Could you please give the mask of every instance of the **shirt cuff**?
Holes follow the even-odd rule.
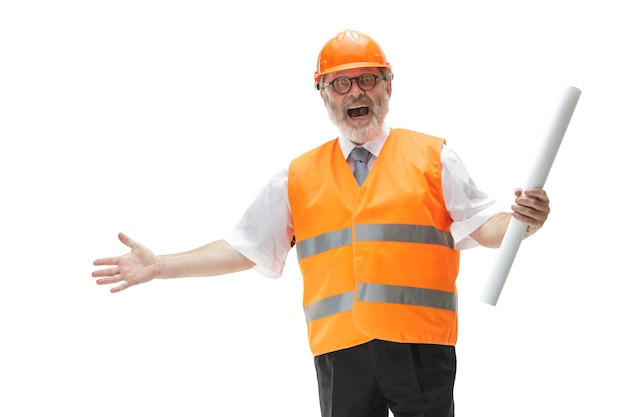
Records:
[[[248,259],[255,263],[252,269],[255,271],[268,278],[281,278],[285,263],[268,256],[260,252],[256,249],[247,245],[243,242],[232,235],[225,237],[224,240],[236,250]]]
[[[451,226],[451,233],[455,242],[455,249],[459,250],[468,249],[480,246],[478,242],[471,238],[470,235],[492,217],[496,214],[504,211],[500,203],[496,203],[475,214],[475,215],[466,220],[453,222]]]

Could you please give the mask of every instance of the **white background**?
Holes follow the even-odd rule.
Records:
[[[320,1],[308,3],[282,1],[26,1],[4,1],[0,6],[0,232],[2,236],[0,306],[0,415],[127,416],[318,416],[317,386],[300,303],[301,279],[293,252],[280,280],[269,280],[251,271],[231,276],[151,282],[113,296],[90,277],[93,259],[125,253],[116,236],[121,230],[159,253],[184,251],[222,237],[236,222],[268,178],[298,154],[336,135],[313,84],[316,57],[324,42],[347,27],[373,36],[383,46],[396,74],[388,124],[444,137],[462,158],[477,183],[509,207],[514,187],[522,185],[556,104],[554,92],[569,84],[583,92],[546,184],[553,205],[549,221],[539,233],[522,244],[497,306],[489,306],[478,299],[497,251],[479,248],[463,253],[459,279],[460,325],[456,403],[458,416],[493,416],[616,415],[622,403],[625,365],[623,346],[622,198],[625,95],[623,49],[626,31],[619,1],[385,1]],[[243,178],[255,166],[252,179]]]

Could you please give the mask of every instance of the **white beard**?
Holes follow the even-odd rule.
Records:
[[[326,106],[329,118],[337,127],[342,135],[354,143],[358,144],[362,144],[375,138],[379,133],[383,126],[384,121],[388,111],[389,95],[385,90],[379,101],[375,103],[367,96],[361,96],[345,103],[344,108],[340,108],[333,106],[331,100],[326,99]],[[352,126],[348,122],[347,108],[356,104],[362,104],[367,105],[372,116],[371,121],[366,122],[356,127]]]

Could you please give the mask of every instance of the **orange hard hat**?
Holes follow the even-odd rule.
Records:
[[[381,47],[371,37],[354,30],[346,30],[339,33],[325,44],[318,56],[317,67],[314,77],[316,88],[318,85],[322,75],[333,72],[348,69],[370,67],[391,68]]]

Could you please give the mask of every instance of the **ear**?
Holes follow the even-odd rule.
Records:
[[[322,89],[321,91],[320,89],[319,93],[324,102],[324,104],[326,104],[327,98]]]
[[[387,92],[389,97],[391,97],[392,89],[392,79],[391,79],[387,81],[386,88]]]

